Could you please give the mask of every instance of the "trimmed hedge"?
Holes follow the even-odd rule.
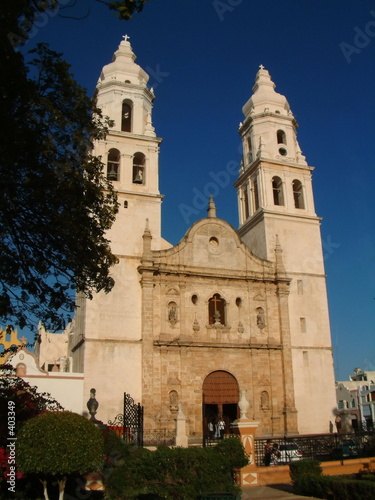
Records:
[[[290,476],[293,483],[296,484],[302,477],[309,476],[320,477],[322,474],[322,469],[319,461],[315,460],[303,460],[301,461],[297,461],[290,463],[289,467],[290,471]]]
[[[375,485],[373,482],[364,480],[353,480],[343,479],[339,476],[325,476],[319,477],[306,475],[306,476],[300,478],[297,483],[295,483],[296,492],[301,495],[312,496],[323,499],[336,500],[367,500],[375,498]]]
[[[226,493],[235,497],[241,490],[233,484],[233,470],[247,465],[248,461],[241,442],[236,438],[223,439],[216,447],[202,448],[174,448],[160,447],[154,452],[144,449],[133,449],[128,456],[123,457],[121,465],[114,467],[107,475],[106,484],[106,496],[109,500],[138,499],[150,499],[182,500],[188,498],[194,498],[211,493]]]
[[[307,460],[305,461],[295,462],[290,464],[290,475],[294,485],[294,489],[297,494],[324,499],[335,500],[367,500],[371,498],[375,498],[375,483],[368,479],[372,478],[372,474],[362,475],[360,479],[353,479],[346,476],[323,476],[319,461]]]

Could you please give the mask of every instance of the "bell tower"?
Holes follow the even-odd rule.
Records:
[[[114,55],[111,63],[103,67],[96,89],[97,104],[104,116],[108,116],[113,122],[104,140],[97,141],[94,147],[94,155],[101,157],[105,173],[118,195],[119,207],[115,222],[106,235],[110,243],[112,252],[118,257],[118,263],[110,270],[115,283],[110,293],[98,292],[90,301],[78,295],[74,334],[69,342],[74,365],[85,373],[84,394],[89,394],[91,386],[95,388],[107,415],[113,417],[121,411],[124,391],[128,392],[135,400],[140,401],[142,392],[142,319],[141,315],[142,293],[138,269],[143,255],[143,237],[146,225],[149,233],[149,250],[158,249],[167,243],[161,238],[161,207],[162,197],[159,192],[159,179],[158,164],[160,139],[156,136],[152,121],[154,93],[147,85],[149,75],[135,62],[136,57],[126,35]]]
[[[287,255],[285,245],[291,244],[295,254],[289,258],[291,268],[299,264],[295,262],[296,250],[301,258],[310,253],[312,242],[321,248],[319,229],[320,221],[315,212],[311,178],[312,167],[308,166],[297,141],[297,124],[286,98],[275,91],[275,86],[268,72],[262,66],[257,74],[252,96],[243,107],[245,119],[239,130],[243,145],[243,161],[240,176],[236,183],[239,203],[240,235],[256,255],[273,261],[276,233]],[[304,248],[295,249],[295,237],[300,234],[301,222],[308,227],[313,241],[305,241]],[[322,270],[322,259],[314,264],[314,270]]]
[[[328,423],[332,417],[332,407],[335,401],[333,364],[324,265],[320,227],[320,219],[315,213],[312,183],[312,167],[307,164],[297,141],[297,124],[286,98],[275,91],[275,86],[267,70],[260,66],[253,88],[253,94],[243,107],[245,118],[239,129],[243,146],[243,159],[239,177],[235,184],[237,188],[240,226],[238,231],[241,238],[256,256],[275,262],[281,251],[285,272],[292,280],[288,294],[290,334],[291,341],[293,373],[299,432],[304,433],[304,422],[314,419],[314,407],[326,408],[315,418],[326,421],[319,422],[320,427],[328,429]],[[326,387],[325,391],[315,394],[317,387]]]
[[[160,245],[161,223],[161,205],[162,197],[159,192],[158,155],[161,139],[157,138],[152,123],[152,111],[154,96],[153,90],[147,87],[149,75],[135,62],[136,58],[126,34],[114,55],[111,63],[103,67],[97,86],[97,105],[113,122],[105,140],[96,142],[94,155],[100,156],[105,166],[105,172],[117,192],[120,205],[116,221],[108,234],[111,244],[113,253],[127,255],[142,255],[142,236],[145,225],[145,219],[148,218],[155,248]]]

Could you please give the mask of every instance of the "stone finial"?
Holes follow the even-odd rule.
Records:
[[[146,223],[144,232],[142,236],[143,240],[143,250],[142,261],[151,261],[152,259],[151,243],[152,237],[151,232],[149,226],[149,220],[150,219],[146,218]]]
[[[247,419],[247,413],[250,407],[250,404],[246,396],[247,391],[245,390],[240,390],[240,399],[238,403],[238,406],[240,410],[240,420]]]
[[[285,274],[285,269],[282,254],[283,251],[279,241],[278,235],[276,234],[275,255],[276,268],[276,272],[278,275],[283,274]]]
[[[96,415],[99,404],[97,400],[96,399],[96,391],[93,387],[90,391],[90,398],[87,402],[87,407],[89,411],[90,415],[90,421],[95,422],[93,423],[97,422],[97,420],[95,416]]]
[[[216,207],[215,203],[213,199],[213,195],[210,195],[209,197],[209,201],[207,210],[208,214],[208,217],[216,217]]]

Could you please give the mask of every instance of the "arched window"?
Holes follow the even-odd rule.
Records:
[[[144,184],[145,182],[145,155],[142,153],[137,152],[134,156],[133,161],[133,183],[140,184]]]
[[[274,205],[284,205],[284,199],[283,194],[282,181],[279,177],[275,176],[272,180],[273,197]]]
[[[107,179],[110,180],[115,181],[119,180],[120,155],[120,154],[119,150],[113,148],[109,150],[107,160]]]
[[[248,191],[248,187],[246,184],[243,190],[243,195],[244,213],[244,219],[245,221],[248,219],[250,214],[249,209],[249,202]]]
[[[253,199],[254,211],[256,211],[259,207],[259,199],[258,182],[257,177],[254,177],[253,180]]]
[[[218,294],[214,294],[209,300],[209,325],[215,325],[220,324],[225,325],[225,307],[226,301]]]
[[[131,101],[129,100],[124,100],[122,104],[122,111],[121,126],[121,130],[127,132],[131,132],[132,120],[132,110],[133,106]]]
[[[286,135],[284,131],[282,130],[278,130],[277,133],[277,143],[280,144],[286,144]]]
[[[252,143],[250,136],[247,140],[248,152],[248,161],[250,164],[253,160]]]
[[[303,194],[303,190],[302,183],[298,180],[294,179],[292,183],[293,189],[294,204],[295,208],[301,209],[305,209]]]

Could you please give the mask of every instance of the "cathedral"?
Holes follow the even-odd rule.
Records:
[[[122,412],[124,391],[144,407],[144,432],[173,431],[178,408],[184,412],[189,443],[203,438],[209,420],[222,418],[227,426],[237,418],[240,393],[245,394],[250,406],[247,416],[258,423],[257,436],[278,436],[329,432],[336,404],[332,351],[319,216],[315,213],[311,174],[312,170],[302,153],[296,137],[297,124],[286,98],[278,93],[268,71],[262,65],[256,75],[253,93],[243,107],[244,118],[239,130],[243,146],[243,159],[235,185],[238,199],[239,229],[216,216],[215,200],[209,199],[206,217],[194,223],[175,247],[162,238],[158,159],[161,140],[156,134],[152,121],[154,91],[147,86],[148,75],[137,63],[130,42],[125,37],[109,64],[103,67],[97,86],[97,105],[115,122],[106,138],[96,144],[94,153],[102,158],[107,176],[118,194],[119,212],[108,236],[119,263],[111,270],[116,284],[109,294],[99,293],[91,300],[77,297],[77,313],[69,333],[68,352],[74,371],[84,373],[84,394],[88,396],[92,387],[100,404],[97,417],[105,423]]]

